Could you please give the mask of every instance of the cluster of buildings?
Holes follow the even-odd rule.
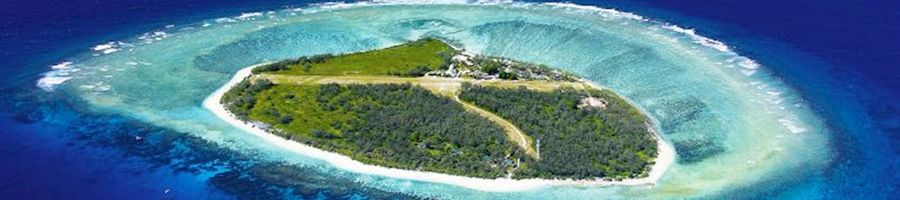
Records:
[[[426,73],[426,76],[447,77],[451,78],[468,77],[480,80],[506,79],[529,80],[573,81],[577,80],[573,76],[559,70],[540,65],[525,63],[520,63],[505,59],[494,58],[478,56],[465,52],[461,52],[451,57],[449,66],[445,69],[440,69]],[[494,65],[499,69],[490,71],[486,71],[486,65]]]

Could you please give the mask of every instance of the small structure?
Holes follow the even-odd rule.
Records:
[[[450,59],[453,61],[459,63],[464,63],[465,65],[470,66],[474,65],[474,64],[467,55],[463,54],[457,54],[459,55],[455,55]]]
[[[605,100],[601,98],[597,97],[586,97],[580,100],[579,108],[592,107],[596,108],[603,109],[607,106],[608,102]]]
[[[261,129],[265,130],[270,128],[270,126],[269,124],[257,121],[250,121],[249,123],[252,127]]]

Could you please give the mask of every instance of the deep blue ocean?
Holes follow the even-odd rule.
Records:
[[[244,155],[232,153],[200,139],[115,116],[86,114],[58,99],[68,97],[36,95],[35,82],[52,65],[67,57],[101,43],[146,32],[162,26],[235,15],[246,12],[305,6],[309,2],[268,0],[250,2],[227,0],[180,1],[172,0],[137,1],[123,0],[63,1],[50,0],[21,1],[4,0],[0,5],[0,74],[0,149],[0,199],[178,199],[277,198],[284,194],[298,194],[307,198],[373,199],[405,197],[368,189],[345,180],[306,180],[308,184],[287,186],[256,178],[261,168],[278,168],[242,162]],[[799,183],[770,187],[749,187],[728,197],[749,199],[775,197],[804,199],[811,190],[828,199],[884,199],[900,193],[900,118],[900,3],[888,1],[773,1],[649,1],[628,2],[594,1],[576,1],[572,3],[612,8],[695,29],[699,34],[725,42],[741,54],[752,58],[770,69],[799,91],[817,113],[821,115],[834,133],[829,144],[837,151],[824,176],[824,184],[813,190],[804,189],[807,185]],[[148,135],[144,142],[134,142],[133,135]],[[216,169],[222,173],[209,174],[210,169]]]

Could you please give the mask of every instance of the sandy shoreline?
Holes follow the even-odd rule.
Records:
[[[220,101],[223,94],[233,86],[252,74],[251,69],[259,65],[253,65],[239,71],[226,83],[203,101],[203,107],[213,112],[216,116],[234,126],[257,136],[266,141],[292,151],[314,158],[324,160],[339,169],[362,174],[367,174],[402,179],[448,184],[478,190],[494,192],[507,192],[520,191],[555,185],[593,185],[597,186],[608,185],[654,185],[674,161],[675,155],[674,149],[669,145],[653,130],[658,146],[658,154],[656,161],[647,177],[634,179],[627,179],[620,181],[590,180],[525,179],[518,180],[502,178],[492,179],[476,178],[420,171],[416,171],[383,167],[361,163],[341,154],[325,151],[297,142],[291,141],[252,126],[239,120],[224,108]]]

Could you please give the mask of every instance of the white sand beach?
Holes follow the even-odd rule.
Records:
[[[547,179],[524,179],[520,180],[503,178],[493,179],[476,178],[420,171],[390,168],[366,164],[353,160],[349,157],[335,153],[321,150],[298,142],[291,141],[276,135],[270,134],[263,130],[241,121],[229,112],[225,108],[220,102],[222,95],[233,86],[252,74],[250,69],[260,65],[255,65],[243,69],[237,72],[232,79],[204,100],[203,107],[213,112],[216,116],[238,128],[255,135],[273,144],[309,157],[323,160],[340,169],[356,173],[373,175],[401,179],[448,184],[477,190],[495,192],[515,192],[556,185],[600,186],[609,185],[631,185],[635,186],[646,185],[654,185],[659,180],[674,161],[675,157],[674,149],[669,145],[654,131],[658,146],[658,155],[652,168],[647,177],[618,181],[596,180],[569,180]]]

